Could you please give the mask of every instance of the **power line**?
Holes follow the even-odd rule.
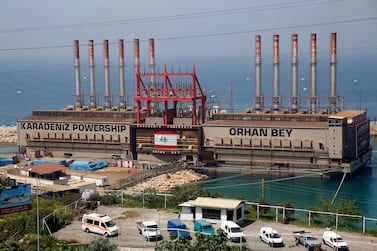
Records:
[[[321,26],[337,24],[345,24],[358,22],[362,22],[373,21],[377,20],[377,16],[375,17],[370,17],[354,19],[343,20],[337,21],[325,22],[306,24],[300,24],[287,26],[275,27],[259,29],[254,29],[239,31],[226,32],[216,33],[196,34],[183,36],[169,37],[153,38],[157,41],[165,41],[193,39],[199,38],[220,37],[243,34],[256,33],[270,31],[296,29],[317,26]],[[71,48],[73,45],[56,45],[54,46],[44,46],[28,47],[6,48],[0,48],[0,52],[3,51],[10,51],[31,50],[50,49],[67,48]],[[351,48],[346,48],[346,50],[361,48],[362,49],[376,49],[377,45],[373,46],[363,46]],[[144,42],[149,41],[145,39],[142,39],[139,41]],[[133,43],[133,41],[131,40],[126,41],[126,43]],[[94,45],[99,45],[103,43],[97,43]],[[110,44],[114,44],[117,42],[113,42]]]
[[[152,23],[159,22],[177,20],[189,19],[216,16],[232,15],[237,14],[249,12],[264,11],[269,10],[284,9],[288,8],[322,4],[327,4],[331,2],[337,2],[340,0],[321,0],[313,1],[311,0],[303,1],[299,1],[291,2],[286,2],[275,4],[269,4],[239,8],[218,10],[180,14],[171,15],[140,18],[125,19],[108,21],[101,22],[81,23],[72,24],[56,25],[43,26],[35,27],[29,27],[10,29],[6,29],[0,30],[0,34],[22,32],[45,31],[53,30],[72,29],[80,29],[94,27],[115,25],[132,24],[137,23],[154,22]]]

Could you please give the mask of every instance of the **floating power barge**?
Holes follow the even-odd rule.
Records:
[[[75,104],[60,110],[34,110],[31,116],[21,118],[17,121],[20,151],[31,157],[40,157],[46,155],[58,157],[110,159],[114,157],[141,161],[162,162],[184,161],[198,163],[227,166],[230,170],[235,166],[265,171],[299,170],[307,172],[332,173],[352,173],[367,163],[371,157],[370,134],[370,122],[366,112],[361,110],[344,110],[337,102],[342,99],[336,95],[336,34],[332,33],[331,38],[329,94],[325,100],[329,102],[320,102],[321,97],[317,94],[316,71],[316,34],[311,34],[310,95],[306,97],[308,102],[304,105],[298,91],[298,38],[296,34],[292,35],[292,91],[290,97],[282,97],[279,92],[279,36],[274,34],[273,73],[273,93],[271,97],[271,108],[264,104],[268,97],[262,95],[261,68],[261,36],[255,36],[255,88],[254,107],[242,113],[228,113],[220,110],[217,106],[207,107],[207,95],[201,87],[194,66],[190,72],[168,72],[165,66],[163,72],[156,72],[154,60],[154,39],[149,39],[150,59],[150,71],[140,72],[139,39],[134,39],[135,83],[134,106],[128,106],[125,98],[124,57],[123,40],[119,40],[119,87],[118,104],[114,105],[114,98],[110,92],[108,40],[104,41],[105,94],[101,105],[97,104],[98,96],[95,90],[94,73],[94,42],[89,40],[89,77],[90,89],[88,106],[84,104],[84,95],[81,90],[80,75],[79,42],[74,41],[75,89]],[[289,107],[283,107],[283,98],[289,98]],[[325,107],[320,103],[328,103]]]

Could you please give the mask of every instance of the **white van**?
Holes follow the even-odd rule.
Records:
[[[244,235],[240,226],[232,221],[223,221],[221,224],[221,228],[225,233],[228,239],[233,242],[242,242],[246,241]]]
[[[348,250],[348,245],[343,239],[340,235],[332,231],[326,230],[328,231],[324,231],[322,239],[323,239],[323,243],[329,246],[335,250]]]
[[[91,232],[104,235],[105,236],[113,236],[118,235],[119,230],[118,227],[112,219],[108,216],[104,214],[92,213],[87,213],[89,214],[84,214],[82,218],[82,230],[86,232]]]
[[[260,240],[264,242],[272,247],[277,246],[284,246],[284,243],[282,238],[279,232],[274,229],[275,228],[269,227],[262,227],[260,230],[260,236],[259,234]]]

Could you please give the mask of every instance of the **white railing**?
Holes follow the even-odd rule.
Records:
[[[260,219],[262,215],[261,208],[266,208],[275,209],[275,222],[279,222],[280,218],[283,222],[286,217],[286,211],[303,212],[307,215],[308,226],[311,227],[313,220],[313,215],[327,215],[335,217],[335,224],[334,226],[337,230],[339,226],[339,218],[342,217],[361,220],[362,225],[361,230],[364,235],[366,231],[366,223],[369,221],[376,223],[377,222],[377,218],[372,218],[360,215],[356,215],[344,214],[333,212],[319,211],[306,209],[292,208],[288,208],[281,206],[262,205],[262,204],[251,202],[246,202],[247,205],[251,205],[256,206],[257,215],[257,219]]]

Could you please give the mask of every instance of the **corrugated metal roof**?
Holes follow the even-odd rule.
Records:
[[[19,121],[32,121],[53,122],[63,122],[67,123],[74,122],[82,122],[86,123],[91,122],[96,123],[100,122],[117,123],[122,123],[120,122],[129,123],[134,123],[136,120],[133,118],[111,117],[89,117],[61,116],[43,116],[31,115],[33,116],[24,117],[18,120]]]
[[[219,208],[234,209],[238,207],[244,201],[240,200],[228,199],[220,198],[200,197],[197,198],[197,199],[193,201],[193,204],[196,206],[204,207]]]
[[[327,121],[289,121],[277,120],[273,121],[267,120],[214,120],[212,121],[206,122],[203,126],[203,128],[210,126],[236,126],[269,127],[301,127],[305,128],[306,127],[310,128],[317,127],[322,128],[327,127]]]
[[[194,201],[193,200],[189,200],[189,201],[184,202],[178,205],[181,207],[194,207],[194,203],[193,205]]]
[[[366,112],[362,110],[345,110],[340,112],[339,112],[335,114],[332,116],[330,115],[329,117],[343,117],[352,118],[357,116],[362,115]]]
[[[26,166],[22,168],[24,170],[33,172],[39,174],[48,174],[53,173],[59,171],[63,171],[69,168],[57,162],[50,162],[48,163],[39,164],[35,166]]]
[[[54,184],[52,185],[47,185],[39,186],[38,189],[41,190],[51,192],[61,192],[73,190],[77,190],[79,188],[77,187],[71,187],[66,185]]]

